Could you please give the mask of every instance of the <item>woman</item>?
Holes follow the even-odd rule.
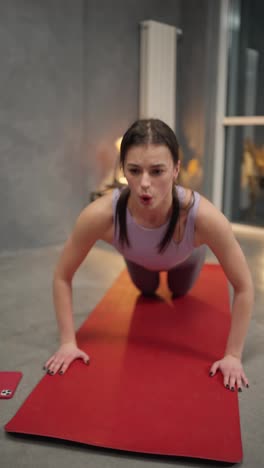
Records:
[[[55,270],[53,284],[54,302],[60,334],[61,344],[59,350],[46,362],[45,367],[49,374],[64,373],[75,359],[82,358],[87,365],[90,357],[77,347],[73,322],[72,303],[72,277],[96,241],[100,239],[114,245],[124,257],[132,280],[142,293],[146,295],[154,294],[159,282],[159,271],[167,271],[168,285],[174,297],[186,294],[196,279],[203,265],[207,245],[217,257],[234,289],[231,326],[224,355],[219,357],[218,361],[212,364],[210,371],[211,376],[221,369],[225,388],[242,391],[242,386],[249,386],[241,361],[243,348],[253,305],[253,288],[251,276],[244,256],[238,243],[234,237],[229,223],[222,213],[213,206],[208,200],[197,193],[176,185],[180,167],[178,142],[173,131],[162,121],[155,119],[144,119],[136,122],[128,129],[123,138],[120,151],[120,161],[129,186],[122,190],[116,189],[111,193],[96,200],[83,210],[78,219],[76,225],[63,250]]]

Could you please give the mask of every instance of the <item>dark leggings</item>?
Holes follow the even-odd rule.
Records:
[[[206,246],[201,246],[194,249],[190,257],[189,257],[183,262],[172,269],[168,270],[168,274],[167,279],[169,288],[175,297],[185,295],[190,290],[198,276],[204,263],[206,251]],[[125,259],[130,276],[136,287],[145,295],[150,295],[154,294],[159,285],[159,271],[151,271],[137,264]]]

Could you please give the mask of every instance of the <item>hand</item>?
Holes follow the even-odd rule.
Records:
[[[249,387],[249,383],[247,378],[244,372],[242,364],[240,359],[231,355],[227,355],[222,359],[215,362],[212,366],[210,370],[210,376],[214,376],[217,371],[220,369],[224,377],[224,384],[226,388],[232,390],[230,391],[235,391],[236,385],[238,390],[238,391],[242,392],[242,384],[247,387]]]
[[[48,374],[53,375],[59,371],[59,374],[64,374],[72,362],[76,359],[83,359],[85,364],[89,364],[90,359],[88,355],[77,347],[75,343],[68,343],[62,345],[56,353],[46,362],[44,366],[44,370],[46,370]]]

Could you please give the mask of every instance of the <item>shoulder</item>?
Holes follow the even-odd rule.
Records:
[[[223,229],[231,230],[231,226],[228,220],[220,210],[211,202],[206,198],[200,194],[200,201],[198,206],[196,219],[195,226],[197,233],[201,238],[200,240],[203,241],[210,235],[211,231],[214,235],[219,230],[220,235]]]
[[[188,211],[194,202],[195,192],[194,193],[191,189],[178,185],[177,188],[177,192],[180,205],[180,208],[181,212],[185,212]]]
[[[74,232],[76,236],[81,237],[86,236],[89,232],[89,236],[95,237],[95,240],[99,239],[101,235],[105,232],[105,230],[109,229],[113,222],[113,196],[112,192],[99,198],[87,205],[80,214],[77,219]]]
[[[96,216],[99,214],[104,217],[109,217],[112,213],[113,194],[112,192],[98,198],[90,203],[90,204],[86,206],[80,214],[80,216],[84,217],[89,216]]]
[[[227,277],[235,289],[250,287],[251,282],[250,274],[245,257],[241,248],[233,233],[231,224],[221,211],[218,209],[208,200],[205,197],[201,196],[201,198],[197,214],[195,230],[195,241],[197,241],[197,245],[206,244],[212,251],[222,266]]]
[[[195,222],[195,242],[196,246],[204,244],[208,245],[215,253],[232,247],[236,241],[232,231],[232,227],[229,221],[221,211],[211,203],[208,199],[201,195]]]
[[[105,195],[96,200],[83,209],[76,221],[75,225],[72,232],[67,240],[62,252],[56,268],[56,275],[62,276],[71,279],[73,275],[95,242],[103,237],[106,231],[111,228],[112,220],[112,194]]]

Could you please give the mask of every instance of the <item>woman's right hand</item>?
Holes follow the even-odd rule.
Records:
[[[59,374],[64,374],[67,370],[71,363],[76,359],[82,359],[85,364],[89,364],[90,359],[88,355],[83,351],[78,348],[75,343],[68,343],[60,346],[59,350],[51,356],[51,358],[44,364],[44,369],[49,375],[53,375],[59,372]]]

